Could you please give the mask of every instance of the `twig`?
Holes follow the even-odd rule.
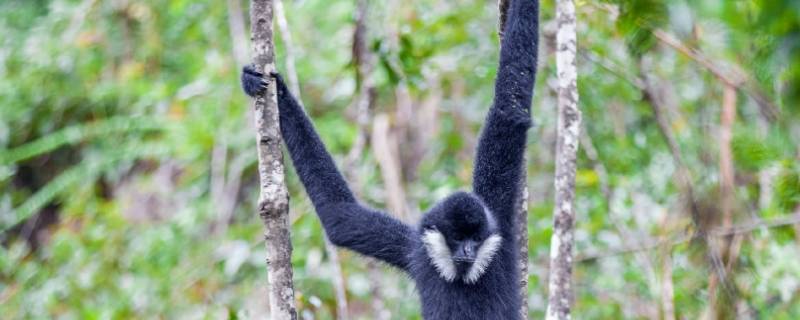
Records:
[[[700,51],[687,46],[663,30],[657,29],[653,31],[654,36],[661,42],[680,52],[695,61],[708,70],[727,85],[743,90],[757,102],[763,117],[770,122],[774,122],[780,114],[779,110],[770,100],[756,85],[751,83],[748,76],[737,67],[731,68],[734,70],[726,71],[711,60],[703,55]]]
[[[655,29],[652,34],[661,42],[683,54],[695,61],[708,70],[718,78],[725,83],[743,91],[755,100],[759,106],[762,117],[770,122],[774,122],[780,115],[780,110],[771,100],[743,71],[741,67],[732,64],[731,70],[725,70],[698,50],[687,46],[665,31],[660,29]],[[619,16],[619,10],[617,6],[609,4],[595,5],[594,6],[610,13],[615,16]],[[643,30],[649,30],[651,29],[643,25]],[[637,21],[641,25],[643,22]]]
[[[690,170],[683,160],[678,143],[673,134],[667,118],[664,113],[666,108],[664,98],[657,90],[658,86],[655,84],[656,78],[645,73],[644,67],[640,67],[641,79],[643,77],[645,86],[642,92],[644,99],[648,102],[652,109],[659,131],[667,144],[674,162],[677,168],[676,175],[677,185],[683,189],[689,205],[690,216],[697,232],[693,239],[701,241],[708,246],[707,252],[709,263],[720,279],[727,279],[726,273],[722,259],[718,253],[708,243],[708,239],[706,235],[706,226],[703,222],[693,185]],[[727,281],[724,284],[727,292]]]
[[[379,164],[386,189],[387,204],[393,214],[399,217],[403,220],[407,220],[406,197],[402,182],[400,165],[398,157],[397,143],[395,138],[390,129],[389,117],[385,113],[374,116],[372,138],[371,140],[373,149],[373,153]]]
[[[660,246],[674,247],[689,242],[692,238],[692,234],[686,233],[663,239],[649,239],[635,242],[644,244],[618,248],[602,252],[590,253],[579,255],[576,259],[576,261],[583,263],[599,259],[654,249]],[[745,224],[727,229],[716,229],[710,230],[706,235],[710,237],[725,237],[733,235],[745,234],[760,229],[768,229],[792,225],[800,224],[800,215],[794,215],[785,217],[773,219],[768,221],[758,221],[754,223]]]
[[[661,278],[661,295],[662,319],[667,320],[675,320],[674,290],[672,262],[671,252],[670,248],[663,248],[661,251],[663,252],[663,256]]]
[[[283,2],[285,0],[275,0],[275,5],[276,23],[280,32],[284,46],[287,77],[291,91],[293,92],[299,104],[304,105],[301,99],[299,79],[296,70],[295,58],[296,54],[292,36],[287,21]]]
[[[732,128],[734,124],[736,112],[736,88],[727,81],[721,80],[724,84],[724,90],[720,119],[719,144],[720,206],[722,214],[722,228],[729,229],[733,222],[733,217],[735,178],[732,150],[731,148]],[[719,241],[709,241],[709,250],[713,250],[720,254],[725,265],[726,274],[729,274],[738,255],[738,251],[742,240],[740,235],[734,235],[732,239],[724,238]],[[719,304],[716,292],[716,287],[719,281],[727,281],[727,279],[721,279],[714,272],[710,277],[708,288],[709,298],[706,313],[711,318],[715,318],[723,306]]]

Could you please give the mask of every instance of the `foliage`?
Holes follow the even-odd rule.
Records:
[[[9,0],[0,2],[0,260],[0,313],[5,318],[261,318],[266,312],[263,228],[255,211],[257,172],[249,103],[238,87],[238,66],[233,57],[227,2],[203,0],[98,1],[94,0]],[[762,117],[759,104],[744,90],[739,90],[732,148],[736,173],[734,224],[743,227],[798,213],[800,182],[798,110],[800,103],[800,4],[790,0],[725,1],[593,0],[578,3],[579,87],[585,130],[597,153],[595,158],[582,144],[578,171],[575,289],[575,316],[582,319],[659,318],[665,282],[673,283],[676,316],[693,320],[708,311],[710,267],[697,247],[687,244],[620,253],[622,249],[681,236],[690,226],[684,191],[675,178],[678,168],[640,86],[643,75],[654,77],[668,104],[665,114],[706,216],[719,224],[719,117],[723,84],[701,64],[659,42],[652,32],[661,29],[726,69],[746,74],[748,89],[762,92],[781,112],[775,121]],[[395,132],[413,132],[397,138],[402,160],[420,153],[417,166],[401,163],[412,219],[442,196],[469,184],[475,138],[491,99],[497,56],[496,11],[494,1],[370,1],[369,44],[379,63],[374,73],[377,101],[372,115],[388,115]],[[357,137],[353,104],[356,86],[351,49],[354,1],[286,1],[304,103],[335,158],[342,163]],[[542,54],[533,110],[536,126],[531,130],[529,159],[530,309],[532,318],[541,318],[546,307],[547,264],[551,226],[555,113],[552,1],[542,2]],[[754,228],[745,234],[729,280],[739,313],[767,319],[800,318],[798,225]],[[292,170],[286,174],[292,196],[292,234],[298,305],[304,319],[332,319],[336,315],[333,274],[320,225]],[[344,250],[340,255],[352,315],[371,320],[371,280],[365,260]],[[394,318],[418,319],[419,307],[404,275],[382,266],[378,285]],[[387,190],[369,145],[355,167],[363,201],[384,208]],[[428,101],[436,102],[436,128],[403,127],[398,108],[398,85],[407,86],[413,112],[421,112]],[[284,42],[277,36],[279,70],[286,70]],[[223,198],[235,202],[232,218],[221,217]],[[665,263],[673,269],[668,278],[663,277]],[[422,133],[433,133],[420,144]]]

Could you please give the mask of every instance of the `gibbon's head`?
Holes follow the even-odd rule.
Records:
[[[441,277],[449,282],[459,279],[468,284],[475,284],[484,273],[499,249],[503,239],[498,233],[496,221],[481,199],[471,193],[463,192],[458,192],[444,199],[434,206],[423,218],[421,222],[422,240],[429,258]]]

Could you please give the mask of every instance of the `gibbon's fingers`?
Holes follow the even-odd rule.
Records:
[[[241,84],[244,91],[247,95],[254,97],[262,93],[266,90],[268,86],[268,82],[262,76],[258,76],[256,72],[252,72],[252,69],[248,67],[244,67],[242,71],[241,78]]]
[[[252,66],[248,65],[243,67],[243,72],[246,73],[251,74],[258,77],[263,77],[263,73],[256,71]]]

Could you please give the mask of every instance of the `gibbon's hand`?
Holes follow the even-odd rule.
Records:
[[[243,67],[240,80],[243,89],[246,94],[252,97],[256,97],[258,95],[263,93],[268,87],[269,82],[264,78],[264,74],[256,71],[251,65]]]

